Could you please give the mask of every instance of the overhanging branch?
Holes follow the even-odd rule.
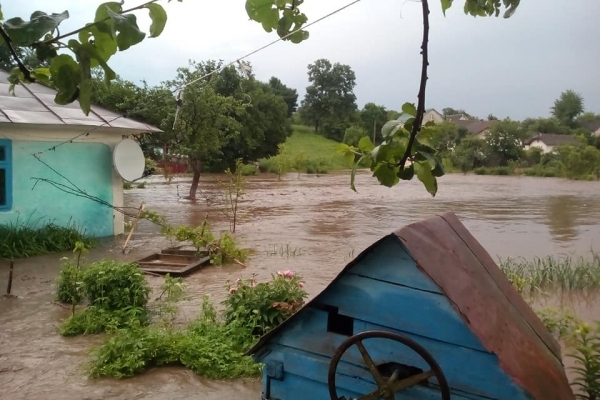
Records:
[[[399,164],[401,170],[403,170],[407,161],[411,154],[412,147],[417,135],[421,128],[425,111],[425,97],[427,77],[427,71],[429,63],[428,58],[429,23],[429,11],[428,0],[421,0],[423,17],[423,35],[421,48],[422,60],[422,64],[420,86],[418,94],[418,100],[417,111],[408,142],[407,148]]]

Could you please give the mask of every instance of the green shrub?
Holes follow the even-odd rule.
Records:
[[[252,164],[242,164],[240,167],[240,174],[243,176],[251,176],[256,175],[259,173],[259,169],[256,165]]]
[[[129,182],[123,182],[123,189],[128,190],[132,189],[133,187],[133,185]]]
[[[122,310],[132,307],[144,307],[147,305],[150,288],[142,272],[136,263],[121,263],[109,260],[94,263],[84,271],[83,282],[86,296],[92,306],[97,306],[110,311],[117,310]]]
[[[300,277],[295,275],[290,271],[284,271],[272,276],[272,281],[257,283],[254,277],[250,279],[238,279],[235,286],[228,285],[229,295],[223,303],[225,307],[225,319],[226,323],[236,322],[249,329],[254,335],[261,335],[277,326],[299,309],[303,304],[307,294],[303,289],[303,284]]]
[[[92,351],[93,359],[88,366],[88,373],[92,378],[107,377],[130,377],[154,366],[175,365],[185,366],[197,374],[210,379],[228,379],[260,376],[261,366],[243,353],[256,341],[247,331],[233,324],[224,324],[207,319],[202,315],[183,330],[162,330],[154,328],[136,328],[120,331],[114,336],[108,339],[99,347]]]
[[[60,329],[60,334],[64,336],[89,335],[93,335],[103,333],[113,333],[121,329],[144,326],[149,322],[149,316],[147,310],[142,307],[130,307],[120,310],[108,310],[104,308],[96,306],[90,306],[83,310],[79,311],[72,315],[61,324]]]
[[[473,169],[473,172],[477,175],[486,175],[487,173],[487,169],[484,167],[480,167]]]

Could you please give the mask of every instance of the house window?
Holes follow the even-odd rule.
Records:
[[[12,153],[11,142],[10,140],[0,139],[0,211],[9,210],[12,205]]]

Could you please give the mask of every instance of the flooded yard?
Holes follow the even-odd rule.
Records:
[[[319,293],[347,262],[376,240],[404,225],[442,212],[454,211],[492,256],[503,257],[566,256],[589,256],[591,250],[600,251],[600,182],[575,182],[558,179],[448,175],[440,179],[440,189],[436,198],[431,198],[418,181],[404,182],[392,189],[382,187],[365,172],[357,176],[357,194],[349,189],[349,175],[299,176],[289,175],[280,181],[270,174],[249,178],[247,193],[241,203],[236,235],[243,246],[253,250],[245,269],[237,265],[205,268],[186,278],[192,299],[182,305],[183,318],[194,318],[203,295],[209,295],[216,303],[224,298],[226,281],[255,274],[262,280],[279,270],[289,269],[303,276],[311,297]],[[256,381],[217,382],[204,380],[182,368],[158,368],[132,379],[91,381],[85,378],[81,365],[86,359],[88,349],[101,340],[96,337],[62,338],[57,331],[58,323],[71,312],[53,303],[55,283],[61,253],[16,262],[13,292],[19,299],[0,299],[0,398],[13,400],[106,399],[124,399],[172,400],[196,398],[210,399],[260,399],[260,384]],[[215,231],[228,229],[230,224],[215,204],[219,197],[218,176],[206,175],[201,178],[199,199],[195,202],[182,199],[189,189],[189,181],[183,180],[168,184],[160,177],[151,178],[145,189],[126,190],[126,207],[138,208],[143,200],[148,209],[165,215],[172,224],[200,225],[207,215]],[[124,237],[106,241],[103,246],[90,252],[88,260],[107,258],[133,260],[159,250],[169,244],[160,236],[157,227],[146,221],[139,224],[130,244],[131,252],[125,256],[120,253]],[[585,319],[600,319],[600,308],[579,304],[578,313]],[[0,286],[3,291],[9,270],[6,264],[0,264]],[[156,286],[161,279],[149,277],[149,281]]]

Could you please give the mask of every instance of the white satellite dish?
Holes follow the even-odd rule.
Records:
[[[113,160],[114,168],[123,179],[127,181],[133,181],[142,177],[145,167],[145,158],[142,149],[134,140],[128,139],[124,139],[115,146],[113,153]]]

